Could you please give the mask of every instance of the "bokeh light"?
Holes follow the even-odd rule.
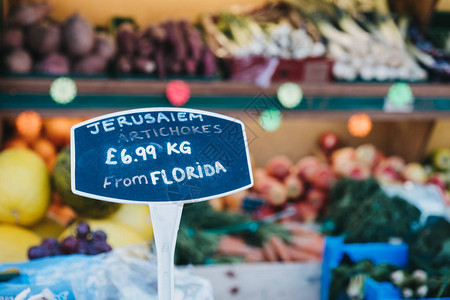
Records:
[[[368,135],[371,131],[373,126],[371,118],[367,114],[363,113],[359,113],[361,114],[356,114],[352,115],[348,121],[348,129],[351,135],[357,137],[364,137]]]
[[[166,95],[171,104],[175,106],[181,106],[185,104],[189,100],[190,96],[190,89],[189,85],[185,82],[181,80],[174,80],[169,83],[166,88]]]
[[[277,91],[277,97],[282,105],[286,108],[293,108],[299,105],[303,98],[303,93],[301,87],[297,84],[291,82],[287,82],[280,85],[280,86]]]
[[[262,111],[259,117],[259,123],[262,128],[266,131],[271,132],[275,131],[280,127],[282,120],[282,114],[280,110],[276,109],[268,109],[263,111]]]
[[[73,101],[77,94],[77,90],[76,83],[71,79],[67,77],[62,77],[55,79],[52,83],[50,87],[50,95],[53,100],[57,103],[62,104],[67,104]]]
[[[400,83],[395,83],[390,87],[387,95],[387,99],[393,104],[397,106],[402,106],[410,104],[413,101],[414,97],[411,89],[409,85],[405,83],[399,82]]]

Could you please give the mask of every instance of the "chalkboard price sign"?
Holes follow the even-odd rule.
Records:
[[[223,115],[197,110],[174,108],[150,108],[125,111],[102,116],[75,125],[72,129],[71,139],[72,191],[76,194],[107,201],[141,204],[155,202],[190,202],[206,200],[230,194],[251,187],[253,182],[244,124],[240,121]]]

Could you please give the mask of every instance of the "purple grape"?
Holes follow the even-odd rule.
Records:
[[[78,246],[76,252],[78,254],[89,254],[89,249],[88,242],[87,240],[79,239],[78,242]]]
[[[49,250],[45,247],[41,246],[32,246],[28,251],[28,258],[31,259],[36,259],[38,258],[50,256]]]
[[[101,241],[97,241],[93,244],[95,251],[96,249],[97,254],[107,252],[112,250],[111,246],[106,243],[107,242]]]
[[[58,242],[55,238],[47,238],[42,241],[41,246],[46,247],[50,254],[50,256],[63,254],[62,253],[60,246]]]
[[[63,254],[62,250],[59,244],[58,245],[50,250],[50,256],[54,256],[61,255]]]
[[[77,238],[73,236],[70,236],[66,238],[61,242],[61,248],[64,254],[72,254],[77,252],[78,246],[78,242]]]
[[[58,246],[58,241],[54,238],[46,238],[42,240],[41,245],[47,248],[48,249],[50,249],[56,246]]]
[[[105,232],[101,230],[98,230],[93,233],[93,240],[96,241],[106,241],[107,237],[106,233]]]
[[[80,222],[77,226],[77,230],[76,228],[77,233],[77,237],[82,239],[87,238],[88,234],[92,233],[91,232],[90,226],[85,222]]]
[[[91,255],[95,255],[99,253],[98,252],[95,248],[92,242],[89,242],[87,245],[87,249],[88,253],[87,254]]]

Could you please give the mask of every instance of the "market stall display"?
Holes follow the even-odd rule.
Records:
[[[192,268],[195,274],[203,274],[213,285],[215,300],[269,297],[284,299],[318,300],[320,283],[322,299],[424,299],[449,297],[449,220],[450,204],[449,85],[449,54],[442,20],[437,41],[431,2],[404,5],[407,1],[365,0],[285,0],[237,7],[226,4],[215,10],[204,9],[194,16],[168,15],[162,19],[136,23],[132,15],[110,15],[101,24],[83,9],[59,15],[62,2],[6,1],[0,40],[0,297],[65,297],[102,299],[111,293],[155,297],[157,287],[152,221],[147,206],[103,202],[74,194],[71,189],[70,128],[90,117],[130,108],[172,106],[210,110],[242,120],[246,124],[254,184],[250,189],[184,207],[175,253],[176,269]],[[212,290],[205,280],[178,274],[177,289],[188,299],[212,299]],[[222,146],[206,148],[202,154],[224,163],[243,156],[230,147],[233,134],[217,134]],[[132,132],[123,141],[155,140],[151,132]],[[152,153],[133,149],[131,159],[146,160]],[[179,188],[189,188],[190,195],[205,192],[194,186],[182,185],[170,192],[181,194]],[[112,162],[128,163],[129,150],[121,156],[118,152]],[[59,282],[46,267],[69,275]],[[205,134],[203,127],[191,128],[199,138]],[[165,127],[173,137],[184,135],[173,128]],[[116,124],[118,130],[128,126],[126,119]],[[250,281],[241,280],[251,272],[257,273]],[[81,286],[88,276],[92,289]],[[141,275],[144,268],[154,272],[147,277]],[[140,3],[142,11],[156,8]],[[262,278],[278,286],[262,285]],[[130,289],[123,290],[120,282],[126,282]],[[32,284],[26,278],[40,279]],[[301,295],[302,288],[312,291]]]
[[[426,81],[429,77],[433,80],[448,80],[449,59],[445,51],[433,45],[406,16],[397,17],[386,1],[368,1],[363,5],[329,1],[290,0],[283,2],[269,3],[253,9],[224,11],[217,14],[203,14],[197,25],[185,20],[172,20],[138,29],[132,18],[111,18],[111,28],[95,31],[94,26],[79,14],[72,15],[63,22],[58,22],[49,18],[51,4],[44,2],[20,3],[10,8],[2,41],[3,63],[10,74],[50,74],[54,75],[81,74],[127,77],[132,74],[147,78],[164,78],[168,76],[182,76],[188,79],[215,78],[220,74],[235,81],[254,82],[262,86],[281,81],[314,81],[329,82],[331,73],[337,81],[371,81],[386,82],[399,80],[413,82]],[[221,60],[219,66],[215,56]]]

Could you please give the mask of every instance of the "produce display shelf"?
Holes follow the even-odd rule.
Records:
[[[2,78],[0,82],[0,114],[5,115],[15,114],[19,110],[28,109],[78,111],[77,110],[102,112],[128,108],[165,106],[170,105],[165,95],[165,91],[168,81],[156,80],[152,81],[131,79],[127,80],[97,79],[74,79],[76,83],[78,94],[74,102],[64,105],[58,104],[52,100],[49,94],[49,87],[53,80],[48,78],[43,79],[29,78],[14,79]],[[386,113],[383,109],[386,95],[391,84],[345,83],[301,83],[304,99],[296,109],[285,110],[285,116],[296,116],[311,118],[346,118],[357,111],[363,111],[369,113],[374,119],[391,120],[432,120],[444,118],[450,118],[450,84],[411,84],[411,88],[415,97],[414,110],[409,113]],[[221,111],[228,110],[235,111],[238,115],[247,111],[258,111],[269,108],[283,109],[276,98],[277,84],[264,88],[252,84],[221,81],[202,82],[193,81],[188,83],[191,90],[191,97],[185,107],[198,108]]]

